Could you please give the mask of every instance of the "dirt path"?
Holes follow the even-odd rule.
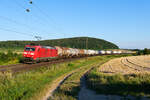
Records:
[[[48,98],[52,97],[50,98],[54,98],[53,95],[54,92],[58,90],[56,89],[59,89],[61,86],[62,85],[66,82],[64,81],[66,81],[71,77],[73,76],[71,75],[77,74],[84,73],[80,76],[83,77],[81,76],[87,73],[95,67],[90,66],[92,67],[87,68],[81,67],[73,71],[66,75],[64,75],[60,77],[51,84],[51,88],[49,88],[49,90],[45,96],[42,100],[51,100]],[[84,71],[80,72],[81,70],[85,69]],[[79,72],[81,73],[78,73]]]
[[[46,95],[41,99],[44,100],[49,100],[49,98],[53,95],[54,91],[62,85],[65,80],[66,80],[73,74],[80,70],[82,68],[79,68],[66,74],[61,76],[61,77],[58,78],[54,81],[53,81],[52,85],[51,83],[49,88],[49,90],[48,88]]]
[[[81,80],[81,89],[78,96],[78,100],[150,100],[150,99],[149,99],[145,97],[140,97],[126,96],[127,97],[115,95],[110,95],[96,94],[97,93],[91,90],[86,87],[86,78],[84,75]]]

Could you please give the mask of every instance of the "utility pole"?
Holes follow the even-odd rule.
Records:
[[[86,49],[88,49],[88,36],[86,39]]]

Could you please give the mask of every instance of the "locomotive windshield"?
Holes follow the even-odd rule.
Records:
[[[26,51],[35,51],[35,48],[26,47],[25,50]]]

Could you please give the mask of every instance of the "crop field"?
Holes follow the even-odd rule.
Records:
[[[101,66],[99,69],[100,72],[104,73],[108,73],[112,74],[116,73],[120,74],[118,73],[123,74],[137,74],[146,73],[150,73],[150,55],[145,55],[147,56],[139,56],[125,57],[114,59]]]
[[[136,56],[124,57],[113,59],[102,65],[92,70],[87,76],[87,82],[88,88],[89,88],[96,91],[97,93],[104,94],[109,94],[122,95],[126,96],[129,95],[141,97],[141,96],[145,96],[149,97],[150,95],[150,59],[150,55],[146,55],[142,56]]]

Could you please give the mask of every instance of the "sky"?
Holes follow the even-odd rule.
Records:
[[[150,0],[32,0],[33,4],[28,3],[31,0],[0,0],[0,41],[13,40],[37,40],[33,37],[37,36],[41,36],[43,40],[48,39],[56,39],[61,38],[76,37],[85,36],[103,39],[112,42],[116,44],[121,48],[129,49],[140,48],[138,49],[146,48],[150,48],[150,5]],[[28,12],[25,10],[27,9],[31,10]]]

